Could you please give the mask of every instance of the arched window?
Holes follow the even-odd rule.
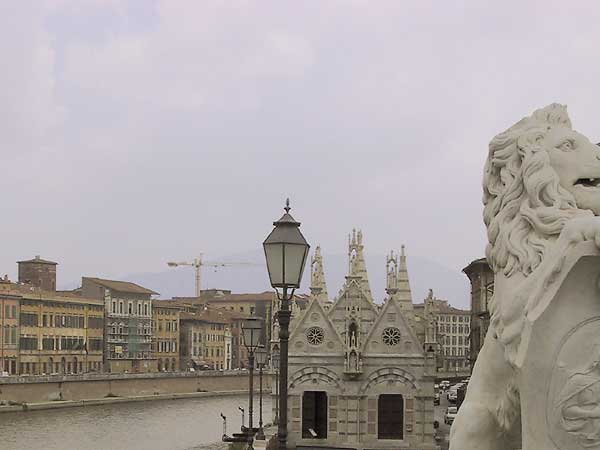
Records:
[[[357,346],[358,344],[358,328],[355,322],[352,322],[349,327],[348,332],[348,345],[353,346]]]

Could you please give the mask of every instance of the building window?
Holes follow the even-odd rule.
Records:
[[[37,314],[29,313],[22,313],[20,319],[20,325],[23,326],[28,326],[37,327],[38,325],[38,316]]]
[[[37,344],[38,342],[37,337],[27,337],[21,336],[20,341],[20,349],[23,350],[37,350]]]
[[[404,411],[403,396],[399,394],[383,394],[379,396],[378,403],[378,439],[392,439],[399,440],[403,439],[403,427]]]
[[[327,393],[319,391],[304,391],[302,398],[302,439],[327,439]]]
[[[128,314],[133,314],[133,302],[129,301],[131,302],[128,302]]]

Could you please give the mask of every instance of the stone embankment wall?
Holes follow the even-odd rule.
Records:
[[[248,373],[237,371],[224,372],[208,371],[206,372],[127,374],[91,374],[54,376],[0,377],[0,402],[35,403],[62,400],[83,400],[116,397],[127,397],[204,392],[242,391],[248,389]],[[264,391],[270,391],[270,376],[263,376],[263,387]],[[258,377],[257,373],[254,384],[256,389]]]

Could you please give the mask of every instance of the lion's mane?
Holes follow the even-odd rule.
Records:
[[[572,195],[560,185],[558,175],[550,164],[549,155],[542,142],[545,135],[553,126],[572,127],[565,105],[552,104],[534,112],[491,140],[485,168],[483,186],[484,219],[489,241],[486,250],[486,257],[495,273],[502,273],[507,277],[519,272],[527,276],[540,264],[548,248],[557,238],[566,222],[580,213]]]
[[[486,253],[487,259],[495,274],[502,274],[507,278],[518,273],[528,276],[542,261],[545,255],[569,220],[585,212],[578,209],[574,197],[560,185],[558,174],[550,164],[550,156],[543,142],[546,133],[555,126],[572,127],[565,105],[552,104],[535,112],[493,138],[489,146],[489,152],[485,167],[483,183],[484,222],[487,228],[488,242]],[[495,292],[490,308],[492,316],[490,329],[503,345],[507,363],[514,365],[525,316],[525,305],[512,295],[507,298],[499,292]],[[501,430],[507,433],[517,421],[520,413],[518,390],[515,379],[510,379],[504,396],[497,406],[495,413]]]

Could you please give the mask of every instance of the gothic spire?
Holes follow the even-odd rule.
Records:
[[[398,258],[392,250],[387,257],[386,266],[386,292],[391,296],[398,292]]]
[[[398,300],[403,306],[412,308],[412,298],[407,268],[405,251],[405,247],[403,244],[401,247],[400,260],[398,268],[397,282],[398,294]]]
[[[311,259],[311,283],[310,290],[312,295],[322,304],[328,303],[328,295],[324,273],[323,261],[320,246],[317,246],[314,255]]]
[[[348,277],[355,277],[360,279],[360,284],[363,291],[371,303],[373,299],[369,284],[367,271],[363,253],[364,247],[362,243],[362,231],[354,229],[349,237],[349,247],[348,251],[349,263],[349,272]]]

